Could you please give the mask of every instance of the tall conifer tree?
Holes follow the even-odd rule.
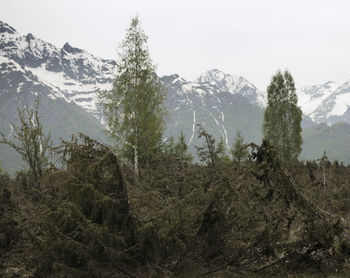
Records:
[[[236,132],[236,136],[235,141],[232,148],[231,153],[233,160],[233,161],[239,165],[247,158],[249,153],[247,149],[248,148],[245,148],[244,138],[243,137],[240,130],[238,129]]]
[[[117,74],[111,91],[105,91],[100,93],[99,99],[104,110],[108,125],[112,135],[119,143],[123,148],[123,153],[134,165],[135,174],[138,175],[139,164],[143,165],[148,163],[154,153],[161,138],[163,130],[165,110],[162,104],[165,98],[165,93],[155,73],[156,68],[153,64],[150,57],[147,44],[147,37],[142,28],[138,17],[134,17],[128,29],[124,40],[121,44],[117,65]]]
[[[283,75],[279,70],[272,78],[271,82],[267,89],[268,99],[268,104],[264,116],[263,132],[264,136],[277,150],[281,159],[285,161],[293,159],[297,159],[301,151],[302,140],[301,133],[302,129],[301,127],[302,113],[301,109],[297,106],[297,98],[295,86],[292,76],[288,71],[285,71]]]

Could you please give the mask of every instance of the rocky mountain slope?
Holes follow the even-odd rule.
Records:
[[[166,105],[170,115],[167,127],[167,135],[175,136],[179,134],[179,129],[183,131],[187,138],[189,146],[198,145],[196,135],[196,125],[200,124],[217,138],[222,137],[225,143],[227,148],[231,147],[234,140],[236,130],[240,129],[247,140],[256,141],[260,140],[261,136],[261,123],[263,115],[262,108],[264,104],[262,95],[253,84],[241,77],[237,77],[225,74],[217,70],[210,70],[203,74],[194,82],[188,81],[176,75],[162,77],[161,79],[168,92],[168,97],[166,101]]]
[[[12,27],[5,23],[0,22],[0,51],[1,63],[5,65],[8,61],[15,62],[23,70],[31,74],[29,80],[33,80],[50,88],[51,92],[49,95],[52,99],[60,98],[69,102],[74,102],[87,111],[94,114],[98,118],[101,114],[96,106],[96,90],[110,89],[116,67],[115,61],[103,59],[94,56],[81,49],[75,48],[66,43],[62,48],[58,48],[51,44],[41,40],[31,34],[21,35]],[[15,88],[20,92],[22,84]]]
[[[0,23],[0,129],[11,138],[12,126],[18,124],[17,108],[23,104],[32,107],[36,97],[40,97],[40,105],[39,112],[43,125],[47,132],[51,132],[54,144],[58,144],[61,138],[68,140],[73,132],[84,132],[101,141],[107,141],[102,124],[91,114],[87,112],[90,107],[83,108],[77,104],[79,99],[80,85],[86,83],[86,88],[90,85],[91,90],[83,90],[88,94],[92,91],[95,98],[95,83],[98,79],[103,84],[112,82],[106,78],[102,80],[91,68],[82,66],[80,70],[78,66],[78,59],[73,59],[69,62],[64,60],[66,55],[65,50],[59,50],[47,43],[35,38],[31,35],[21,36],[11,27],[4,23]],[[0,155],[1,167],[10,172],[20,169],[21,160],[16,153],[4,145],[0,145]],[[66,90],[58,84],[63,79],[55,78],[60,75],[64,77],[65,86],[69,86],[75,90]],[[93,81],[89,81],[88,71]],[[55,71],[58,67],[62,71]]]

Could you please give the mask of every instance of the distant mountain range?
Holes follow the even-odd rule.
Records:
[[[17,122],[16,108],[21,102],[31,105],[36,95],[40,96],[41,101],[40,112],[44,126],[51,131],[55,142],[58,143],[60,137],[68,139],[73,132],[82,131],[99,140],[106,142],[108,138],[104,132],[103,114],[97,103],[97,90],[107,90],[111,88],[117,65],[115,61],[100,58],[66,43],[61,49],[30,34],[22,35],[6,23],[0,21],[0,128],[11,136],[11,124]],[[160,78],[168,92],[166,103],[169,113],[165,135],[177,137],[182,129],[190,148],[194,152],[194,145],[200,145],[196,135],[196,124],[202,124],[206,130],[217,138],[222,137],[228,148],[233,145],[236,129],[240,129],[246,141],[260,142],[262,135],[261,128],[263,120],[263,111],[266,105],[266,93],[260,91],[250,82],[243,77],[231,75],[215,69],[206,72],[194,81],[187,81],[178,75],[164,76]],[[350,162],[350,149],[347,145],[350,140],[350,81],[340,86],[332,82],[298,89],[299,104],[303,111],[303,135],[304,141],[302,159],[319,158],[325,149],[331,158]],[[0,145],[0,160],[4,169],[11,171],[18,168],[18,158],[5,147]],[[330,127],[321,122],[336,125]],[[331,139],[326,140],[328,134]]]
[[[331,81],[324,83],[325,84],[304,87],[298,90],[298,96],[299,102],[304,114],[308,115],[314,122],[319,123],[324,122],[328,124],[332,124],[340,122],[345,122],[350,123],[350,81],[343,84],[339,85]]]

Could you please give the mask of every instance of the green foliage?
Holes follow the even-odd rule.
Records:
[[[49,155],[51,144],[50,133],[46,136],[43,131],[43,127],[40,121],[38,113],[39,105],[39,100],[37,97],[34,110],[29,109],[28,107],[23,105],[23,109],[18,109],[18,114],[20,121],[20,126],[13,126],[13,134],[14,140],[9,140],[4,133],[0,132],[1,139],[0,143],[7,144],[23,157],[22,158],[28,165],[34,181],[37,185],[44,171],[49,166]]]
[[[81,133],[70,141],[63,141],[54,151],[60,160],[59,167],[48,167],[47,152],[50,148],[50,138],[45,136],[38,115],[38,101],[34,110],[27,109],[18,110],[21,126],[14,127],[16,142],[11,141],[1,132],[2,142],[14,148],[29,165],[31,172],[20,171],[14,179],[0,172],[0,277],[7,277],[263,277],[287,277],[294,274],[324,276],[349,274],[350,243],[348,223],[350,219],[350,167],[329,160],[325,153],[319,160],[302,163],[297,160],[301,146],[300,127],[301,113],[298,107],[293,80],[288,72],[275,74],[268,89],[269,101],[265,116],[264,132],[266,138],[261,145],[245,144],[239,131],[232,152],[234,163],[228,158],[223,137],[218,143],[202,126],[198,125],[198,138],[204,141],[197,149],[199,158],[203,164],[192,163],[183,132],[176,143],[172,136],[162,146],[161,141],[164,111],[162,107],[163,93],[155,75],[146,45],[147,38],[140,27],[138,18],[134,18],[123,43],[118,72],[112,92],[103,92],[100,97],[112,134],[119,144],[115,147],[130,161],[134,163],[134,170],[121,161],[113,149]]]
[[[189,277],[206,276],[229,277],[238,274],[242,277],[270,277],[282,275],[310,273],[322,275],[334,274],[341,268],[345,274],[349,269],[348,261],[350,252],[348,237],[349,230],[346,224],[349,220],[350,168],[340,164],[329,162],[325,156],[318,161],[309,161],[306,165],[297,161],[281,162],[275,149],[265,140],[261,146],[250,144],[252,151],[250,158],[237,165],[224,158],[222,149],[203,128],[199,131],[205,142],[200,150],[207,166],[182,161],[176,153],[176,146],[180,144],[180,155],[185,150],[183,137],[178,143],[170,140],[170,151],[157,154],[150,165],[140,169],[140,176],[136,183],[133,171],[127,164],[122,164],[110,148],[83,135],[74,138],[69,142],[64,141],[57,154],[61,159],[62,168],[44,173],[40,181],[42,190],[36,194],[28,186],[31,176],[22,171],[14,180],[6,176],[0,176],[0,183],[6,190],[0,191],[0,234],[0,274],[5,277],[23,276],[34,277],[159,277],[184,276]]]
[[[268,99],[268,105],[265,111],[263,129],[264,138],[277,148],[280,158],[285,161],[297,159],[301,151],[302,140],[301,133],[302,110],[297,105],[297,98],[295,86],[292,76],[288,71],[285,71],[283,75],[279,70],[272,78],[271,82],[267,89]]]
[[[53,167],[36,176],[29,172],[18,172],[14,180],[5,174],[0,174],[0,277],[199,277],[203,276],[222,277],[268,277],[310,273],[326,276],[340,273],[346,276],[349,272],[350,247],[348,222],[350,213],[350,168],[337,162],[331,163],[325,154],[321,159],[304,163],[294,160],[281,160],[278,147],[274,147],[267,139],[260,146],[253,143],[245,146],[239,132],[233,152],[237,163],[233,163],[227,157],[223,138],[217,144],[214,137],[198,125],[198,137],[204,141],[202,146],[197,147],[199,157],[204,165],[191,163],[184,134],[176,142],[171,137],[161,150],[159,146],[147,163],[141,163],[140,174],[137,178],[128,163],[122,163],[111,148],[84,135],[73,136],[71,141],[62,141],[61,146],[54,149],[60,161],[60,169]],[[22,120],[29,131],[41,126],[37,116],[28,121],[23,115]],[[36,140],[25,141],[31,151],[40,140],[33,135]],[[244,159],[250,146],[252,151],[248,159]],[[34,135],[44,136],[41,127]],[[41,185],[33,188],[33,182]]]
[[[119,160],[108,147],[95,141],[88,137],[80,134],[78,138],[74,137],[71,142],[64,142],[58,151],[65,169],[52,174],[49,178],[56,196],[47,208],[48,211],[42,214],[42,219],[41,229],[45,236],[39,244],[40,248],[39,257],[41,261],[37,270],[37,275],[48,275],[53,272],[65,277],[108,277],[113,273],[123,273],[123,264],[128,261],[127,249],[134,240],[134,231],[133,222],[130,216],[127,189]]]
[[[121,44],[117,67],[118,71],[111,91],[101,92],[99,98],[103,108],[112,137],[116,139],[119,145],[123,147],[123,153],[129,161],[133,162],[136,174],[138,172],[138,163],[142,166],[149,164],[161,138],[163,132],[165,111],[162,104],[165,98],[165,92],[155,73],[155,67],[152,63],[147,46],[147,37],[141,27],[138,17],[132,19],[124,40]]]
[[[21,233],[21,230],[17,222],[13,217],[13,213],[15,209],[15,205],[14,201],[12,197],[12,193],[10,190],[12,182],[9,176],[0,173],[0,277],[6,277],[3,269],[5,269],[11,265],[9,255],[13,249]]]
[[[169,136],[171,137],[167,138],[163,145],[163,149],[164,153],[171,155],[174,155],[175,153],[175,140],[173,136]]]
[[[103,143],[107,143],[108,137],[104,131],[105,127],[93,116],[74,103],[68,103],[63,99],[58,98],[54,100],[48,96],[41,94],[40,97],[39,118],[43,128],[43,132],[47,134],[51,133],[52,144],[56,146],[60,144],[61,138],[68,141],[73,133],[82,132]],[[17,106],[22,102],[26,104],[30,109],[35,107],[35,97],[31,94],[13,94],[9,99],[5,98],[0,101],[0,109],[4,117],[1,117],[0,125],[0,129],[6,136],[10,136],[12,132],[9,123],[15,126],[20,126],[21,124],[17,114]],[[15,175],[16,172],[26,166],[21,157],[14,149],[4,144],[0,144],[0,158],[3,170],[7,172],[11,175]]]
[[[233,161],[239,165],[248,157],[248,151],[244,143],[244,139],[239,129],[238,131],[237,129],[235,141],[233,147],[231,151],[231,156],[232,154]]]
[[[174,147],[174,153],[176,157],[177,160],[179,161],[180,165],[183,165],[191,163],[193,158],[192,157],[188,152],[188,146],[186,142],[185,141],[185,137],[183,133],[181,131],[180,137],[179,135],[178,141]]]
[[[225,145],[222,138],[221,138],[220,142],[216,145],[216,141],[212,135],[206,132],[204,128],[199,124],[197,125],[198,129],[198,138],[202,138],[205,140],[204,141],[201,147],[196,146],[198,156],[200,160],[200,161],[213,168],[216,168],[216,165],[221,162],[220,161],[224,160],[228,160],[226,153]]]

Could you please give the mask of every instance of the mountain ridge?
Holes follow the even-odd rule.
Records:
[[[0,21],[0,100],[12,99],[25,99],[30,94],[30,102],[37,95],[44,97],[46,103],[59,101],[61,106],[70,105],[76,105],[75,109],[65,108],[70,113],[76,113],[83,117],[89,118],[86,125],[91,125],[92,130],[102,130],[104,124],[102,111],[97,102],[97,91],[111,89],[117,66],[115,60],[108,60],[97,57],[82,49],[74,47],[67,42],[59,48],[36,37],[32,34],[21,35],[12,27]],[[263,111],[266,105],[266,93],[258,90],[252,83],[241,76],[237,76],[225,73],[217,69],[212,69],[206,71],[193,81],[189,81],[177,74],[159,77],[169,94],[165,104],[169,112],[165,132],[166,137],[179,135],[182,130],[191,151],[195,152],[194,146],[201,144],[196,135],[196,125],[201,124],[218,139],[222,138],[227,148],[232,147],[237,129],[240,129],[246,140],[260,143],[262,135],[261,129],[263,118]],[[349,89],[345,83],[343,87],[331,82],[327,82],[321,85],[304,87],[298,90],[300,104],[307,112],[303,119],[303,128],[311,128],[315,126],[311,118],[317,122],[324,121],[329,124],[343,121],[350,122],[350,108],[342,114],[333,115],[331,111],[339,104],[339,97],[346,98]],[[309,143],[304,145],[306,151],[311,149],[316,132],[311,132]],[[13,117],[9,117],[0,112],[3,124],[7,125]],[[306,153],[314,153],[308,158],[314,158],[318,155],[313,150]],[[70,130],[77,130],[76,121]],[[11,113],[15,113],[15,108],[7,109]],[[57,111],[60,118],[67,118]],[[54,127],[59,123],[48,122]],[[90,116],[94,117],[100,123],[95,122]],[[337,110],[344,111],[343,106]],[[343,101],[344,106],[348,103]]]

